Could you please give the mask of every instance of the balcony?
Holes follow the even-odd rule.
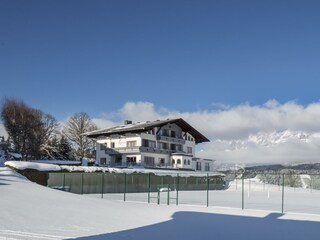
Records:
[[[140,147],[136,146],[137,147],[127,147],[115,148],[111,149],[113,148],[107,148],[109,149],[105,150],[105,153],[109,155],[122,154],[135,153],[139,153],[140,151]]]
[[[166,136],[160,135],[162,136],[158,135],[157,138],[158,141],[170,142],[174,143],[185,144],[185,140],[181,138]]]
[[[174,151],[167,149],[159,149],[151,147],[137,146],[135,147],[129,147],[115,148],[113,149],[109,148],[106,150],[105,151],[106,154],[111,155],[126,154],[130,154],[144,152],[154,153],[163,154],[169,154],[173,152],[175,152]]]
[[[155,153],[162,154],[170,154],[172,151],[168,149],[160,149],[148,147],[140,147],[140,151],[143,152]]]

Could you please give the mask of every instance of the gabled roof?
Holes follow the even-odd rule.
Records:
[[[179,126],[182,130],[182,131],[187,132],[193,136],[195,140],[196,143],[207,142],[211,141],[208,139],[198,131],[181,118],[176,118],[178,119],[171,119],[161,120],[142,122],[133,123],[129,124],[121,125],[106,129],[98,130],[90,132],[83,134],[90,138],[96,138],[102,136],[109,136],[115,134],[119,134],[119,135],[127,133],[138,133],[145,132],[154,128],[155,127],[161,127],[168,124],[175,124]]]

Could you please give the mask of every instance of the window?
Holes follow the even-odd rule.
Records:
[[[170,146],[170,150],[174,150],[172,151],[176,150],[176,145],[175,144],[171,144]]]
[[[168,129],[163,129],[162,131],[162,135],[165,136],[169,136],[169,132]]]
[[[181,164],[181,159],[177,159],[177,164]]]
[[[107,161],[106,163],[106,158],[100,158],[100,165],[106,165]]]
[[[111,148],[115,148],[115,143],[113,142],[111,142]]]
[[[100,150],[103,151],[107,150],[107,144],[106,143],[102,143],[101,145],[100,143]]]
[[[142,146],[144,147],[148,147],[148,140],[144,139],[142,139]]]
[[[171,131],[171,137],[175,138],[176,136],[176,132],[172,130]]]
[[[145,156],[144,158],[144,162],[145,166],[154,166],[154,157]]]
[[[160,158],[160,164],[164,164],[165,163],[165,159],[164,158]]]
[[[136,163],[136,157],[127,157],[127,163],[131,165],[135,165]]]
[[[162,143],[161,145],[162,149],[168,149],[168,144],[166,143]]]
[[[209,163],[205,163],[205,171],[210,171],[210,167]]]
[[[201,162],[196,162],[196,170],[200,170],[201,172]]]
[[[181,151],[182,151],[182,145],[176,145],[176,150]]]
[[[190,160],[188,158],[188,165],[190,165]]]
[[[193,154],[192,153],[192,147],[187,147],[187,153]]]
[[[156,148],[156,142],[154,141],[143,139],[142,142],[142,146],[145,147]]]
[[[152,129],[147,132],[147,133],[153,135],[155,135],[155,129]]]
[[[172,163],[173,164],[175,164],[175,160],[173,158]]]
[[[127,147],[135,147],[136,145],[136,141],[127,141]]]
[[[185,158],[184,160],[184,165],[188,164],[187,163],[187,160]]]
[[[116,156],[115,161],[115,162],[119,164],[120,163],[122,162],[122,156]]]
[[[156,142],[154,141],[150,141],[149,139],[149,144],[148,144],[150,148],[156,148]]]

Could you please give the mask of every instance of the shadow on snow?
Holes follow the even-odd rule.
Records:
[[[174,239],[189,240],[197,239],[202,240],[206,239],[223,240],[245,239],[246,240],[262,240],[284,240],[319,239],[319,232],[320,222],[293,220],[288,220],[278,219],[283,215],[279,213],[272,213],[263,218],[257,217],[239,216],[219,214],[192,212],[178,212],[173,215],[171,220],[143,227],[111,233],[77,238],[78,239],[91,239],[95,240],[102,239],[125,240],[169,240]]]

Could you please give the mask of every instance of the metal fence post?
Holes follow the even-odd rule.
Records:
[[[102,173],[101,186],[101,198],[103,198],[104,190],[104,173]]]
[[[171,204],[170,203],[170,186],[168,183],[167,192],[167,205]]]
[[[149,173],[148,176],[148,203],[150,203],[150,198],[151,184],[151,173]]]
[[[65,191],[65,172],[63,175],[63,191]]]
[[[238,182],[237,179],[237,175],[235,179],[236,181],[236,191],[237,189]]]
[[[207,172],[207,180],[206,178],[207,182],[207,208],[209,205],[209,175]]]
[[[126,201],[126,186],[127,188],[126,184],[127,180],[126,182],[127,178],[127,175],[128,174],[124,173],[124,201]]]
[[[176,205],[178,205],[178,201],[179,191],[179,173],[177,173],[177,181],[176,196]]]
[[[81,173],[81,194],[83,194],[83,173]]]
[[[284,213],[284,192],[285,178],[285,174],[282,174],[283,181],[282,182],[282,205],[281,212]]]
[[[244,210],[244,172],[242,175],[242,210]]]

